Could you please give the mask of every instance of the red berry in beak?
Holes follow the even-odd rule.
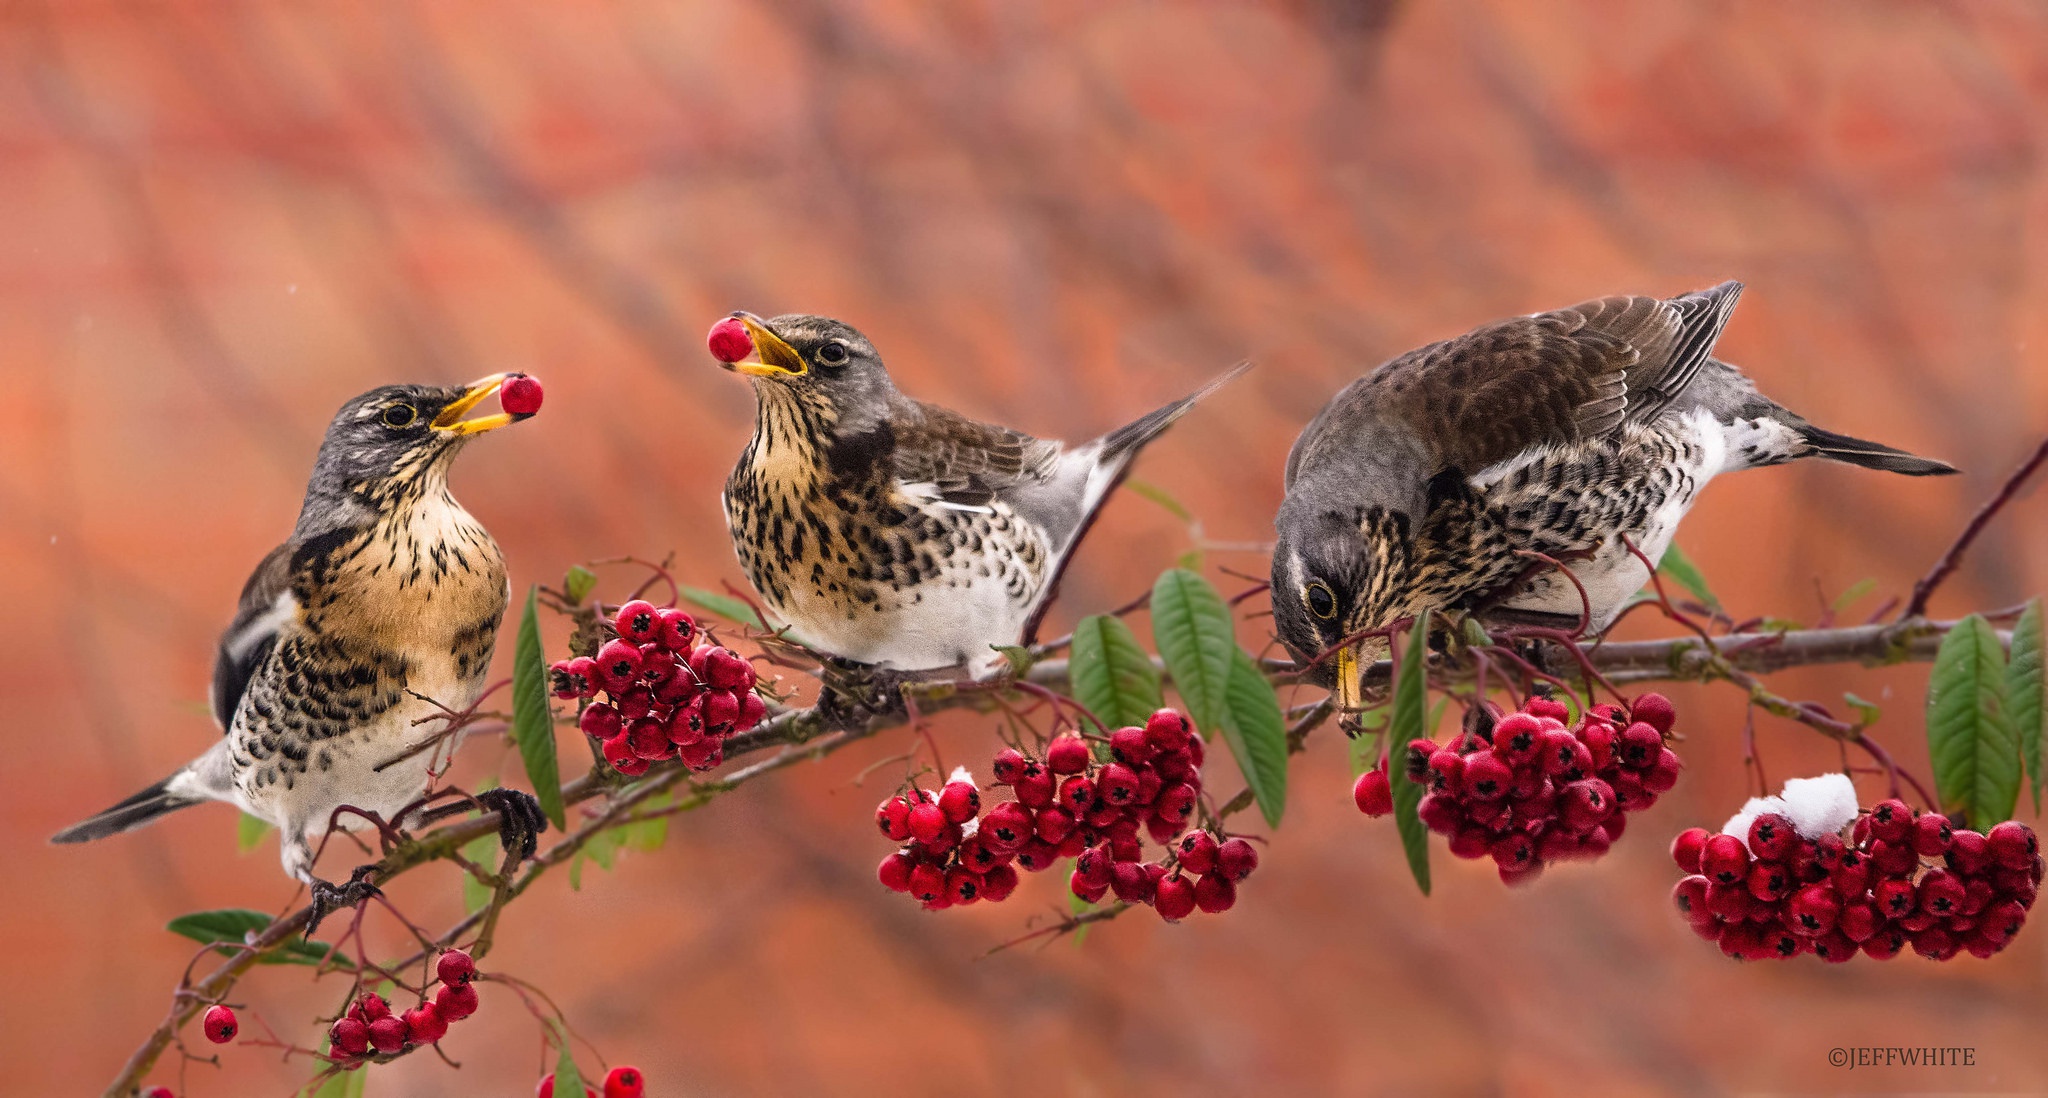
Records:
[[[754,349],[753,340],[742,322],[737,317],[727,317],[714,324],[708,334],[708,346],[713,357],[722,362],[735,363],[747,357]]]
[[[537,379],[529,375],[515,374],[504,382],[499,391],[500,404],[504,411],[514,416],[529,416],[539,412],[543,401],[543,387]]]
[[[208,1008],[203,1017],[203,1031],[208,1041],[217,1044],[224,1044],[234,1039],[238,1031],[238,1023],[234,1011],[229,1007],[217,1004]]]

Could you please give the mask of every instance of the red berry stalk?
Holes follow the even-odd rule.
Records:
[[[1087,739],[1069,732],[1050,741],[1041,761],[1009,748],[996,754],[992,766],[995,784],[1010,787],[1015,799],[983,807],[979,792],[963,769],[937,794],[914,788],[877,806],[876,821],[884,836],[906,845],[882,861],[877,876],[890,890],[911,894],[930,909],[1005,899],[1017,886],[1019,869],[1041,872],[1063,858],[1075,858],[1069,888],[1091,904],[1112,892],[1124,902],[1150,905],[1170,922],[1195,911],[1222,912],[1235,904],[1237,884],[1257,866],[1257,853],[1244,838],[1223,839],[1207,830],[1184,831],[1201,801],[1204,746],[1183,714],[1163,708],[1142,727],[1119,728],[1106,739],[1106,758],[1099,758]],[[1145,862],[1145,838],[1167,850],[1157,861]]]
[[[1953,827],[1948,818],[1935,812],[1919,813],[1897,799],[1884,801],[1856,819],[1846,840],[1838,831],[1803,837],[1788,817],[1772,811],[1754,817],[1743,835],[1688,829],[1673,841],[1672,858],[1688,875],[1674,888],[1674,902],[1693,930],[1736,960],[1787,959],[1809,953],[1842,964],[1860,954],[1884,961],[1910,948],[1928,959],[1947,961],[1963,951],[1984,959],[2001,951],[2019,932],[2038,893],[2044,869],[2033,830],[2013,820],[1996,825],[1988,834]]]
[[[1665,741],[1677,716],[1670,702],[1659,694],[1639,696],[1626,715],[1616,706],[1594,705],[1576,726],[1566,727],[1567,707],[1549,698],[1535,698],[1495,722],[1490,740],[1466,733],[1447,747],[1422,738],[1406,745],[1406,777],[1429,788],[1416,809],[1427,828],[1448,838],[1451,853],[1465,859],[1493,858],[1502,880],[1512,886],[1534,880],[1550,862],[1598,859],[1625,830],[1627,814],[1644,810],[1675,785],[1683,763]],[[1384,768],[1362,774],[1354,788],[1355,803],[1369,817],[1392,811],[1391,788]]]
[[[642,775],[657,761],[680,757],[693,771],[709,770],[723,762],[725,740],[758,724],[766,714],[766,704],[754,690],[758,679],[752,664],[724,647],[700,642],[696,620],[682,610],[657,608],[642,599],[621,606],[613,621],[617,635],[595,655],[558,662],[551,669],[551,685],[556,698],[604,698],[587,705],[578,720],[582,731],[600,741],[604,759],[627,777]]]

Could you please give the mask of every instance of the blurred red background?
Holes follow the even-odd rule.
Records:
[[[197,907],[285,905],[272,845],[236,858],[234,812],[207,806],[91,848],[49,848],[48,834],[173,769],[216,735],[202,701],[213,640],[249,567],[289,529],[321,430],[339,402],[373,385],[530,369],[549,383],[548,410],[466,454],[454,486],[506,549],[519,588],[593,557],[674,553],[696,583],[737,577],[716,496],[750,424],[751,398],[702,351],[701,331],[730,308],[836,314],[868,332],[907,392],[1050,436],[1090,436],[1250,355],[1262,366],[1157,444],[1137,471],[1198,511],[1215,566],[1262,572],[1286,446],[1335,388],[1386,356],[1492,318],[1620,291],[1674,293],[1737,277],[1750,287],[1720,349],[1787,404],[1832,427],[1954,460],[1966,476],[1917,482],[1816,463],[1717,483],[1677,539],[1738,611],[1802,618],[1863,577],[1903,592],[2048,422],[2042,282],[2048,275],[2048,15],[2029,4],[989,3],[121,3],[9,4],[0,15],[0,371],[0,683],[12,733],[0,802],[6,1093],[94,1093],[159,1017],[190,948],[161,925]],[[1438,855],[1436,896],[1415,894],[1390,826],[1355,814],[1340,740],[1322,735],[1294,765],[1291,811],[1235,912],[1167,928],[1142,911],[1071,943],[980,955],[1062,902],[1060,881],[1033,878],[1011,903],[929,916],[875,886],[870,763],[902,750],[899,734],[759,783],[679,821],[665,850],[541,886],[510,912],[491,963],[544,987],[607,1057],[647,1068],[657,1093],[1624,1093],[1842,1089],[2048,1091],[2042,930],[1990,962],[1733,965],[1669,914],[1665,835],[1723,819],[1744,797],[1737,693],[1680,686],[1689,775],[1606,859],[1508,894],[1487,867]],[[526,1094],[543,1068],[539,1029],[509,994],[493,992],[447,1042],[460,1073],[425,1055],[371,1071],[370,1095]],[[1053,625],[1126,600],[1190,545],[1176,519],[1126,492],[1078,556]],[[2048,586],[2038,491],[1986,536],[1934,609],[2006,606]],[[1924,667],[1807,669],[1780,679],[1796,697],[1880,699],[1886,740],[1919,768]],[[304,1042],[343,988],[269,968],[243,985],[246,1015]],[[178,1085],[191,1094],[285,1094],[310,1071],[240,1046]],[[1838,1045],[1973,1045],[1976,1068],[1840,1072],[1826,1061]],[[1839,764],[1815,733],[1765,718],[1758,734],[1773,781]],[[442,926],[461,910],[454,871],[432,869],[393,889],[416,920]],[[948,760],[986,760],[989,729],[957,714],[939,725]],[[481,741],[464,764],[472,777],[511,762]]]

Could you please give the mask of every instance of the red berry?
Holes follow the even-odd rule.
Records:
[[[1217,871],[1223,876],[1233,881],[1241,881],[1250,875],[1258,866],[1258,855],[1252,844],[1243,838],[1232,838],[1219,845],[1217,856]]]
[[[1733,885],[1745,880],[1748,872],[1749,852],[1741,840],[1732,835],[1716,834],[1708,838],[1701,851],[1701,872],[1711,880],[1726,885]]]
[[[403,1050],[408,1041],[409,1036],[406,1024],[402,1018],[388,1014],[371,1022],[369,1032],[372,1045],[381,1053],[394,1054]]]
[[[1420,783],[1425,783],[1429,761],[1438,751],[1438,747],[1433,741],[1426,739],[1416,739],[1410,741],[1405,750],[1404,757],[1404,773],[1411,780]]]
[[[1514,779],[1513,770],[1490,751],[1482,750],[1466,757],[1462,777],[1463,792],[1469,798],[1480,801],[1495,801],[1505,797]]]
[[[1047,747],[1045,767],[1056,775],[1070,775],[1083,773],[1092,761],[1092,753],[1083,737],[1073,733],[1066,733],[1054,738]]]
[[[1674,888],[1672,896],[1675,905],[1681,914],[1689,923],[1713,922],[1714,916],[1707,906],[1707,896],[1710,885],[1705,877],[1695,874],[1683,878]]]
[[[365,1023],[374,1022],[390,1015],[389,1005],[381,996],[374,993],[366,993],[360,997],[355,1005],[360,1012]]]
[[[1616,742],[1616,755],[1623,765],[1629,768],[1639,770],[1647,769],[1654,765],[1664,747],[1662,734],[1654,727],[1642,721],[1627,725]]]
[[[1904,801],[1893,798],[1881,802],[1873,807],[1869,814],[1872,835],[1878,839],[1893,843],[1903,842],[1911,835],[1914,824],[1914,812]]]
[[[1680,833],[1672,842],[1671,855],[1681,871],[1690,874],[1696,874],[1700,872],[1702,852],[1711,834],[1702,828],[1694,827]]]
[[[1170,841],[1192,816],[1199,794],[1195,785],[1183,782],[1174,784],[1161,792],[1153,802],[1155,820],[1170,829],[1160,842]]]
[[[1606,820],[1616,805],[1614,788],[1600,778],[1589,778],[1568,784],[1560,793],[1558,799],[1559,807],[1566,820],[1579,830],[1588,830]]]
[[[1522,707],[1522,712],[1535,717],[1546,718],[1562,722],[1568,719],[1570,711],[1566,705],[1554,698],[1537,696],[1529,698]]]
[[[945,895],[947,882],[944,871],[933,865],[926,863],[919,863],[913,867],[909,876],[909,893],[918,900],[929,903]]]
[[[631,688],[638,678],[642,667],[642,654],[636,644],[622,639],[613,639],[601,647],[596,658],[597,668],[601,684],[615,695]]]
[[[1385,770],[1376,768],[1367,771],[1360,776],[1354,786],[1354,800],[1360,812],[1375,818],[1388,814],[1393,808],[1390,784]]]
[[[1874,841],[1870,846],[1869,859],[1876,874],[1895,877],[1908,876],[1919,866],[1919,859],[1910,844],[1910,826],[1908,827],[1909,839],[1897,843],[1881,840]]]
[[[1676,715],[1674,706],[1665,696],[1655,693],[1647,693],[1634,700],[1629,716],[1631,721],[1648,724],[1661,734],[1669,734],[1675,723]]]
[[[1034,818],[1034,831],[1038,839],[1051,846],[1057,846],[1065,842],[1078,826],[1078,820],[1066,809],[1054,806],[1049,806],[1038,811]]]
[[[1931,960],[1944,961],[1951,959],[1961,948],[1960,942],[1946,929],[1937,926],[1923,929],[1913,934],[1912,943],[1915,952]]]
[[[1185,877],[1175,874],[1162,879],[1156,884],[1153,905],[1163,920],[1170,922],[1176,922],[1192,913],[1197,906],[1196,885]]]
[[[1028,808],[1036,809],[1048,806],[1053,802],[1055,793],[1055,776],[1043,767],[1031,765],[1011,783],[1017,802]],[[1135,793],[1135,780],[1131,790]],[[1100,785],[1098,781],[1098,795],[1100,795]]]
[[[971,904],[980,900],[981,882],[979,876],[963,868],[957,868],[948,872],[945,877],[945,884],[947,895],[953,904],[962,906]]]
[[[411,1042],[418,1044],[434,1044],[447,1034],[448,1022],[430,1002],[406,1011],[402,1016]]]
[[[475,1013],[479,1006],[478,993],[473,983],[444,985],[437,993],[434,1001],[436,1009],[443,1018],[451,1022],[461,1020]]]
[[[1544,742],[1544,725],[1537,717],[1524,713],[1511,713],[1500,719],[1493,729],[1492,751],[1502,761],[1513,767],[1533,759]]]
[[[1936,812],[1927,812],[1916,818],[1910,844],[1916,853],[1923,856],[1934,856],[1944,854],[1952,843],[1953,833],[1948,818]]]
[[[1157,753],[1165,754],[1180,753],[1187,747],[1192,731],[1186,717],[1173,709],[1160,709],[1149,717],[1144,730],[1147,739]]]
[[[1179,839],[1175,847],[1180,867],[1188,872],[1198,874],[1208,874],[1217,864],[1220,848],[1213,834],[1203,830],[1189,831]]]
[[[154,1085],[142,1091],[139,1098],[176,1098],[175,1094],[168,1086],[160,1085]]]
[[[1095,809],[1097,801],[1094,783],[1089,779],[1077,774],[1066,779],[1058,786],[1057,799],[1059,804],[1077,815],[1085,815]]]
[[[881,861],[877,870],[878,881],[892,892],[903,893],[909,892],[911,887],[911,877],[915,862],[908,854],[900,851],[890,854]]]
[[[634,721],[628,726],[622,738],[635,756],[650,763],[668,758],[672,754],[671,733],[668,724],[649,718],[643,718]]]
[[[1895,929],[1883,929],[1860,945],[1865,955],[1877,960],[1887,960],[1896,956],[1907,947],[1908,939],[1903,933]]]
[[[541,383],[534,377],[524,374],[513,374],[501,384],[498,394],[501,406],[505,412],[515,416],[530,416],[538,412],[542,405],[544,393]]]
[[[1971,830],[1952,830],[1951,843],[1945,855],[1946,864],[1954,872],[1965,875],[1972,875],[1984,872],[1994,861],[1987,836]]]
[[[943,788],[938,798],[938,807],[946,820],[955,823],[963,823],[979,814],[980,802],[978,792],[973,784],[967,781],[951,781]]]
[[[203,1017],[202,1029],[207,1040],[216,1044],[224,1044],[233,1040],[238,1031],[238,1023],[234,1011],[226,1005],[216,1004],[208,1008]]]
[[[1195,883],[1195,898],[1198,907],[1206,913],[1215,914],[1229,910],[1235,904],[1237,897],[1237,886],[1232,880],[1217,873],[1209,873],[1199,878]]]
[[[1136,862],[1117,862],[1112,870],[1111,887],[1118,899],[1128,903],[1149,903],[1152,899],[1154,883],[1147,873],[1144,865]]]
[[[1966,889],[1962,882],[1945,869],[1931,869],[1923,876],[1918,886],[1918,906],[1924,913],[1944,918],[1960,914],[1966,895]]]
[[[1426,780],[1430,792],[1440,794],[1456,794],[1462,791],[1462,781],[1465,764],[1465,757],[1451,750],[1441,750],[1432,755],[1427,765]]]
[[[449,984],[466,984],[476,976],[477,971],[473,958],[464,950],[458,948],[444,951],[437,960],[436,973],[440,980]]]
[[[1909,881],[1897,879],[1888,879],[1878,883],[1871,891],[1872,899],[1880,914],[1888,919],[1902,919],[1913,913],[1919,904],[1913,884]]]
[[[1432,832],[1448,836],[1455,835],[1464,824],[1464,816],[1454,797],[1426,793],[1417,804],[1417,811],[1420,821]]]
[[[1022,753],[1013,748],[1004,748],[995,755],[991,767],[992,776],[996,784],[1005,785],[1010,784],[1027,771],[1029,763]]]
[[[902,842],[910,838],[908,818],[911,807],[910,803],[900,796],[892,796],[879,804],[876,810],[875,817],[878,828],[885,837],[893,841]]]
[[[1035,837],[1028,840],[1018,851],[1015,857],[1015,864],[1026,871],[1039,872],[1051,867],[1060,857],[1059,848]]]
[[[1012,894],[1018,885],[1019,877],[1015,868],[1007,864],[1002,864],[993,867],[982,875],[982,897],[989,902],[1000,902]]]
[[[1102,803],[1115,806],[1129,805],[1138,802],[1139,781],[1135,772],[1129,767],[1121,763],[1112,763],[1100,769],[1096,781],[1097,794]]]
[[[636,646],[653,642],[659,634],[660,621],[658,608],[645,600],[635,599],[622,605],[614,616],[613,623],[619,638]]]
[[[685,656],[692,650],[699,629],[694,617],[687,612],[679,609],[662,609],[657,612],[658,625],[654,640],[672,653]]]
[[[1793,895],[1788,906],[1790,916],[1798,932],[1816,936],[1828,933],[1836,928],[1841,909],[1840,900],[1831,888],[1817,884],[1806,886]]]
[[[1027,809],[1015,802],[1003,802],[993,807],[984,819],[977,833],[990,848],[1000,853],[1014,852],[1024,845],[1034,834],[1035,822]]]
[[[358,1019],[345,1017],[336,1021],[330,1029],[331,1053],[344,1057],[362,1056],[369,1050],[369,1036],[367,1024]]]
[[[713,357],[722,363],[737,363],[754,351],[752,336],[738,317],[727,317],[716,322],[710,329],[707,337],[709,350]]]
[[[1837,921],[1837,929],[1853,942],[1860,943],[1869,939],[1882,925],[1884,920],[1873,903],[1867,899],[1854,899],[1840,905]]]
[[[948,822],[944,813],[936,803],[920,803],[910,809],[907,818],[908,826],[913,839],[922,843],[928,843],[936,840],[945,829]]]
[[[1759,860],[1779,862],[1786,861],[1800,840],[1790,820],[1781,814],[1763,813],[1754,818],[1748,832],[1748,846],[1752,855]]]
[[[1991,859],[2001,866],[2010,869],[2026,869],[2032,867],[2039,853],[2037,838],[2031,828],[2021,822],[2008,820],[1993,827],[1985,837]]]
[[[1112,758],[1128,766],[1136,767],[1150,760],[1155,751],[1142,728],[1126,727],[1114,731],[1110,737],[1110,747]]]
[[[611,1069],[604,1081],[602,1094],[604,1098],[643,1098],[645,1091],[644,1075],[636,1067],[622,1066]]]
[[[553,1098],[555,1087],[555,1078],[552,1072],[543,1077],[536,1089],[535,1098]]]

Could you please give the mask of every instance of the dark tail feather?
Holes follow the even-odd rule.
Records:
[[[1828,431],[1808,424],[1799,429],[1820,457],[1873,469],[1915,476],[1956,474],[1959,470],[1945,462],[1922,457],[1878,443]]]
[[[76,843],[96,840],[141,826],[167,813],[199,803],[197,800],[172,794],[168,789],[171,779],[167,778],[82,822],[60,832],[51,839],[52,843]]]
[[[1104,436],[1100,464],[1113,467],[1122,459],[1128,458],[1158,436],[1198,402],[1251,369],[1253,363],[1246,361],[1236,365],[1192,394],[1158,409]]]

